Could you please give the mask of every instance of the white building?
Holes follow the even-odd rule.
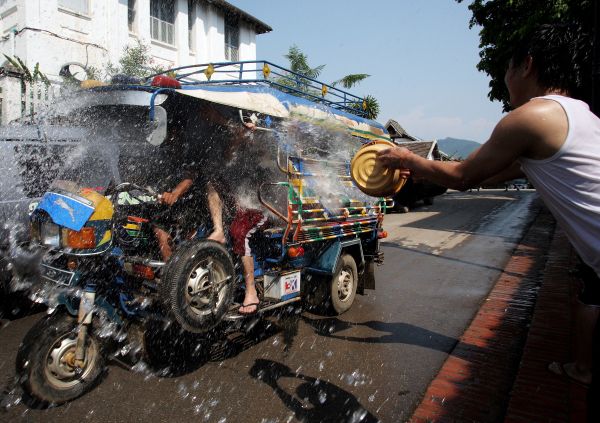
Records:
[[[30,70],[39,62],[39,68],[53,82],[60,83],[59,71],[65,63],[75,62],[101,69],[109,62],[116,64],[123,53],[124,47],[139,40],[148,45],[155,65],[168,68],[192,64],[256,59],[256,35],[271,31],[270,26],[223,0],[0,0],[0,52],[10,57],[19,56]],[[30,93],[15,75],[14,69],[5,62],[0,69],[0,80],[1,122],[4,123],[28,114],[30,100],[51,95],[42,86]]]

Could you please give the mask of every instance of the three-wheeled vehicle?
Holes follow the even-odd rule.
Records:
[[[230,165],[257,167],[246,174],[234,167],[232,173],[243,175],[230,185],[237,196],[256,199],[257,204],[270,214],[271,224],[250,241],[256,243],[255,278],[261,302],[260,314],[302,301],[338,314],[349,310],[357,294],[375,288],[374,265],[383,261],[378,240],[385,235],[382,225],[386,204],[384,199],[365,196],[353,186],[348,170],[354,151],[372,140],[389,138],[383,126],[365,117],[363,98],[262,61],[200,65],[175,69],[153,77],[144,82],[108,85],[86,81],[86,87],[58,104],[46,116],[48,123],[70,127],[89,133],[69,155],[57,180],[42,198],[30,217],[32,239],[46,250],[40,270],[41,286],[32,295],[48,304],[50,313],[33,327],[22,342],[16,362],[20,383],[31,398],[44,404],[60,404],[82,395],[99,382],[107,359],[136,352],[135,359],[143,358],[145,325],[150,321],[170,322],[193,334],[206,334],[218,327],[224,329],[245,318],[238,313],[244,287],[238,262],[226,245],[205,239],[200,227],[191,235],[175,236],[175,251],[168,261],[161,260],[153,232],[153,221],[165,211],[156,201],[158,186],[169,178],[169,160],[177,162],[183,153],[198,160],[205,171]],[[229,126],[251,121],[256,128],[251,136],[261,152],[247,150],[231,137]],[[255,179],[254,186],[245,186],[246,179]],[[237,159],[228,158],[239,151]]]

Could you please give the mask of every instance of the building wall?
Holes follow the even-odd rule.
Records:
[[[193,51],[190,51],[188,27],[188,0],[175,0],[175,11],[174,46],[150,39],[150,0],[137,0],[135,21],[131,32],[128,27],[128,0],[89,0],[90,9],[87,17],[58,6],[58,0],[0,0],[0,52],[12,56],[19,56],[31,70],[39,62],[40,68],[53,82],[60,83],[59,70],[65,63],[76,62],[103,70],[107,63],[117,63],[126,45],[134,45],[138,39],[150,47],[153,64],[165,67],[175,67],[201,63],[224,61],[224,13],[219,9],[201,0],[195,2],[195,18],[193,26]],[[240,21],[240,37],[239,60],[256,60],[256,32],[249,24]],[[3,98],[9,94],[3,90]],[[13,34],[15,29],[19,31],[18,35]]]

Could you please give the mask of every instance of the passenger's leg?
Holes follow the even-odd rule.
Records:
[[[154,233],[159,245],[159,248],[162,259],[166,262],[172,254],[171,239],[170,235],[162,229],[157,227],[153,228]]]
[[[239,309],[239,314],[250,314],[257,311],[259,301],[254,281],[254,258],[251,256],[244,256],[240,259],[242,260],[245,284],[245,296],[242,305]]]
[[[235,253],[241,255],[246,290],[244,299],[242,305],[239,309],[239,314],[250,314],[256,312],[258,308],[259,300],[254,281],[254,258],[250,246],[250,239],[255,232],[265,225],[267,219],[259,210],[246,210],[244,211],[238,211],[230,230],[233,241]]]
[[[223,225],[223,203],[219,193],[215,189],[212,183],[208,183],[207,188],[208,204],[212,222],[213,224],[213,232],[208,237],[209,240],[213,240],[223,244],[226,242]]]

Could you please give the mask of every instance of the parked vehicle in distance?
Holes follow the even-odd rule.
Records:
[[[403,188],[393,196],[394,204],[393,210],[401,212],[407,212],[414,207],[420,200],[426,205],[432,205],[434,202],[434,197],[444,194],[447,190],[447,188],[421,178],[410,176]],[[396,145],[407,148],[412,152],[425,158],[431,160],[442,160],[443,154],[439,149],[435,140],[431,141],[424,141],[410,135],[395,121],[390,119],[385,125],[392,140]]]
[[[11,256],[18,245],[27,241],[28,229],[28,216],[64,164],[66,157],[86,135],[80,128],[37,124],[26,122],[0,126],[0,199],[0,313],[5,316],[17,314],[30,306],[25,294],[15,288],[20,288],[11,283],[13,272],[9,267],[20,265],[11,261]]]

